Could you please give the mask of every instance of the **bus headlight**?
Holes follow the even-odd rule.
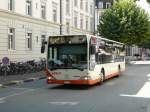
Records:
[[[49,77],[46,78],[49,80],[51,80],[53,78],[49,76]]]
[[[90,80],[91,78],[91,76],[81,76],[80,79],[83,80]]]
[[[88,77],[84,77],[84,80],[88,80]]]

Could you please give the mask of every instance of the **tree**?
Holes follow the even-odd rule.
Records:
[[[106,38],[122,42],[127,44],[128,45],[133,45],[131,44],[138,45],[142,43],[147,40],[149,36],[150,38],[150,26],[149,17],[147,13],[144,10],[137,6],[134,0],[119,0],[119,1],[114,3],[114,4],[111,8],[106,10],[102,16],[99,21],[98,29],[99,34],[105,38]]]
[[[150,3],[150,0],[147,0],[148,3]]]

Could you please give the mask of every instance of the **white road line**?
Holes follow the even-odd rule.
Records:
[[[64,106],[65,105],[74,106],[79,104],[79,102],[61,102],[57,101],[59,102],[47,102],[53,105],[57,105]]]
[[[139,91],[136,95],[120,94],[120,96],[134,97],[148,98],[150,98],[150,82],[146,82],[144,85]]]
[[[149,83],[150,79],[150,78],[148,79],[149,81],[145,83],[143,87],[140,89],[136,95],[120,94],[120,96],[134,97],[139,97],[146,98],[150,98],[150,81]],[[150,77],[150,74],[146,75],[149,77]]]
[[[132,95],[124,94],[120,94],[120,96],[131,97],[138,97],[136,95]]]
[[[137,96],[141,97],[150,98],[150,82],[146,82],[144,85],[137,94]]]
[[[147,77],[150,77],[150,74],[148,74]]]
[[[30,89],[25,91],[17,93],[16,93],[3,97],[0,98],[0,101],[2,101],[6,99],[11,97],[23,95],[23,94],[34,91],[33,89]]]

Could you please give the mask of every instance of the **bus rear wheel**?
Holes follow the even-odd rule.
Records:
[[[121,74],[121,68],[119,64],[118,69],[118,73],[117,77],[119,77]]]
[[[105,79],[105,74],[103,69],[100,74],[100,83],[103,83]]]

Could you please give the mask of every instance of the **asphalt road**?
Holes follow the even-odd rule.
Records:
[[[123,75],[118,78],[114,78],[109,80],[105,82],[101,85],[97,85],[89,87],[85,86],[78,86],[68,85],[64,86],[56,85],[46,85],[45,80],[41,80],[32,82],[25,83],[21,85],[15,86],[11,86],[4,88],[0,88],[0,112],[150,112],[150,74],[150,65],[133,65],[127,67],[125,73],[124,71]]]

